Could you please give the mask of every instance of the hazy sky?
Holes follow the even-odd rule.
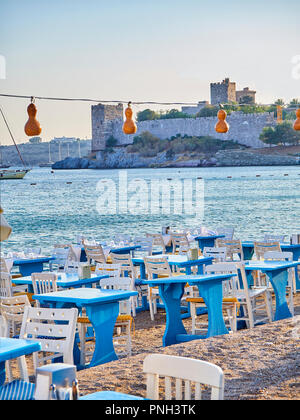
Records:
[[[257,102],[270,103],[280,97],[287,101],[295,97],[300,98],[300,80],[292,77],[292,58],[300,54],[300,0],[253,0],[249,2],[238,0],[147,0],[0,0],[0,54],[6,58],[6,80],[0,80],[0,93],[43,96],[96,98],[100,100],[197,102],[199,100],[210,100],[209,82],[223,80],[226,76],[237,83],[237,89],[247,86],[257,90]],[[91,137],[91,115],[89,103],[73,103],[37,101],[38,117],[43,129],[42,140],[49,140],[55,136]],[[24,128],[27,118],[26,108],[29,102],[25,100],[0,98],[0,102],[18,142],[27,141]],[[11,144],[10,139],[2,121],[0,121],[0,140],[2,144]],[[135,113],[146,107],[134,108]]]

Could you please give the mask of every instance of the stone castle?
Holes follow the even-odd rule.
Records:
[[[150,132],[154,135],[162,139],[169,138],[178,134],[193,136],[210,136],[226,140],[233,140],[239,143],[251,147],[256,148],[265,147],[264,143],[259,140],[259,136],[262,130],[265,126],[276,125],[273,113],[245,114],[240,112],[236,112],[228,116],[227,120],[230,125],[230,131],[224,135],[215,132],[216,117],[187,118],[143,121],[138,124],[138,132],[134,135],[125,135],[122,130],[124,115],[124,109],[122,104],[115,105],[108,105],[100,104],[92,106],[92,152],[102,152],[106,147],[106,142],[109,137],[114,137],[117,141],[117,147],[126,146],[133,143],[134,137],[146,131]],[[219,83],[211,83],[211,104],[215,105],[223,103],[236,102],[241,102],[245,96],[248,102],[251,97],[251,102],[255,103],[255,96],[256,92],[245,88],[241,91],[236,91],[236,83],[232,82],[228,78]],[[195,114],[204,107],[208,105],[208,101],[201,101],[194,107],[182,107],[182,111],[191,115]]]

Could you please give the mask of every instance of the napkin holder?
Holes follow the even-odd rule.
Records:
[[[76,366],[62,363],[53,363],[36,368],[36,382],[34,400],[77,400],[79,397],[78,382],[76,378]]]
[[[300,244],[300,234],[293,234],[291,237],[290,242],[292,245],[296,245]]]
[[[79,279],[87,279],[91,278],[91,267],[90,265],[86,263],[83,263],[79,265],[78,270],[78,275]]]
[[[197,260],[198,258],[198,248],[190,248],[187,253],[188,259],[189,260]]]

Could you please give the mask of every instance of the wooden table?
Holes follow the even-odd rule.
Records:
[[[282,252],[291,252],[293,255],[293,261],[297,261],[300,260],[300,244],[292,244],[284,242],[279,244],[280,245]],[[251,260],[254,254],[254,242],[252,241],[243,241],[242,244],[243,252],[244,256],[244,260]],[[295,277],[296,275],[296,290],[299,291],[300,289],[300,280],[298,275],[298,271],[296,269]]]
[[[185,275],[161,279],[154,279],[143,282],[153,287],[159,286],[159,294],[165,306],[166,312],[166,327],[163,339],[163,346],[167,346],[181,342],[204,338],[228,333],[223,317],[222,308],[223,293],[222,282],[228,280],[234,276],[231,274],[208,274],[204,275]],[[199,290],[199,295],[203,298],[208,310],[208,330],[207,335],[188,335],[183,324],[180,309],[181,303],[181,299],[184,293],[184,288],[187,283],[191,286],[197,286]]]
[[[20,273],[23,277],[28,276],[29,276],[33,273],[38,272],[42,272],[44,269],[44,264],[49,262],[55,259],[54,257],[49,256],[42,257],[34,258],[33,259],[27,258],[15,259],[13,262],[13,266],[18,266],[19,268]]]
[[[50,293],[35,295],[32,298],[40,301],[41,305],[46,304],[50,305],[51,307],[64,308],[76,307],[81,311],[84,307],[86,310],[86,314],[90,321],[94,329],[95,335],[95,348],[91,362],[88,367],[95,366],[118,359],[113,346],[113,334],[114,328],[119,312],[119,302],[128,299],[132,296],[136,296],[138,292],[132,291],[110,290],[102,290],[94,288],[81,288],[79,289],[73,289]],[[79,349],[74,348],[75,364],[79,364]]]
[[[28,355],[41,350],[41,345],[38,341],[20,339],[8,338],[4,338],[0,337],[0,386],[4,385],[5,379],[5,362],[19,357]]]
[[[79,279],[78,274],[74,273],[68,274],[70,273],[63,273],[57,272],[58,277],[57,282],[57,286],[60,288],[72,288],[91,287],[94,283],[99,283],[101,279],[109,277],[107,275],[97,275],[93,273],[91,274],[91,278],[83,279]],[[30,275],[25,277],[21,277],[13,280],[14,284],[19,285],[28,285],[28,292],[33,293],[32,279]],[[54,273],[56,272],[51,272]]]

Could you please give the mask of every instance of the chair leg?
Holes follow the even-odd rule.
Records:
[[[151,294],[151,290],[152,289],[148,288],[148,300],[149,304],[150,316],[151,320],[154,321],[153,303]]]
[[[18,360],[18,364],[20,372],[21,379],[26,382],[29,382],[29,378],[28,374],[26,361],[25,356],[22,356],[17,359]]]
[[[269,322],[272,322],[272,316],[273,318],[272,309],[272,305],[270,303],[271,298],[271,294],[267,291],[266,292],[264,295],[265,302],[267,314]]]
[[[85,366],[86,362],[86,334],[87,328],[86,330],[86,325],[82,323],[78,324],[78,331],[80,343],[80,365]]]

